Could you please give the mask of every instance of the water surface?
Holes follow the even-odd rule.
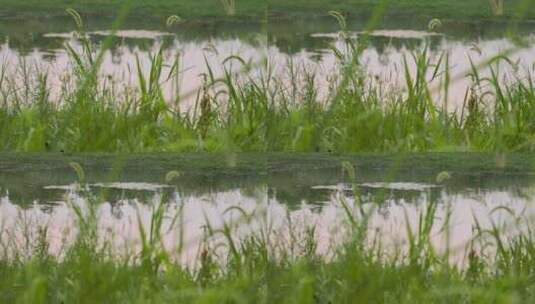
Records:
[[[242,21],[186,21],[167,28],[162,20],[127,20],[115,34],[111,48],[105,54],[101,75],[118,86],[138,86],[136,57],[140,59],[142,69],[147,72],[150,66],[150,58],[162,48],[169,67],[178,58],[181,64],[179,77],[161,82],[169,102],[183,101],[185,110],[189,110],[196,96],[195,92],[201,87],[209,65],[216,77],[222,75],[224,67],[238,73],[246,74],[241,63],[234,61],[224,63],[229,56],[238,56],[249,62],[256,72],[249,72],[249,76],[256,78],[266,77],[269,66],[271,76],[289,83],[295,75],[303,75],[305,70],[315,75],[315,83],[321,96],[326,94],[328,82],[335,76],[339,64],[331,48],[345,49],[339,38],[340,26],[332,17],[317,17],[292,20]],[[404,70],[404,58],[412,75],[416,70],[413,54],[429,49],[429,64],[437,64],[444,53],[449,56],[449,78],[460,78],[452,83],[447,94],[440,88],[444,80],[445,66],[435,78],[432,70],[427,75],[437,103],[444,104],[452,110],[463,104],[471,83],[466,76],[470,67],[470,60],[476,65],[507,50],[514,49],[510,62],[497,61],[493,67],[503,82],[524,81],[533,68],[534,42],[535,25],[528,21],[519,24],[515,32],[526,41],[520,46],[508,34],[509,24],[505,21],[474,20],[470,21],[443,20],[441,26],[430,31],[427,18],[387,17],[366,39],[367,45],[361,56],[361,61],[373,83],[381,85],[385,91],[395,92],[403,89],[406,81]],[[65,43],[69,43],[80,52],[81,48],[76,38],[74,23],[67,16],[32,20],[12,18],[1,20],[0,38],[3,43],[0,49],[0,57],[12,76],[18,70],[31,69],[45,71],[53,94],[65,80],[65,72],[71,69],[72,61],[64,50]],[[98,47],[111,32],[112,18],[90,17],[86,21],[86,34]],[[367,19],[354,17],[347,20],[347,32],[357,44],[362,42]],[[480,70],[482,77],[490,74],[488,67]]]
[[[238,234],[245,235],[270,227],[276,231],[274,238],[283,245],[288,243],[292,232],[304,235],[313,227],[319,253],[328,254],[343,238],[348,220],[343,204],[348,203],[358,218],[360,201],[371,214],[370,233],[384,235],[386,244],[399,245],[406,242],[407,222],[413,227],[431,205],[438,205],[432,241],[444,249],[444,231],[450,231],[451,246],[465,248],[473,235],[475,218],[486,227],[496,224],[523,229],[517,219],[531,217],[533,210],[534,159],[530,155],[454,154],[336,156],[332,155],[245,155],[165,154],[122,156],[104,155],[26,155],[2,154],[0,158],[0,221],[3,226],[1,238],[16,247],[28,246],[26,234],[38,238],[39,227],[47,227],[53,253],[58,253],[75,235],[78,220],[72,206],[85,210],[96,209],[101,238],[111,240],[118,250],[138,250],[140,243],[138,218],[146,228],[158,205],[165,206],[165,246],[169,249],[178,248],[181,234],[186,234],[185,262],[190,262],[201,246],[207,221],[216,228],[226,223],[237,223]],[[230,21],[183,22],[168,29],[163,22],[152,20],[129,20],[114,34],[110,49],[106,51],[101,72],[104,79],[120,89],[137,86],[137,58],[146,73],[150,67],[150,58],[161,49],[167,62],[180,61],[180,75],[171,81],[161,81],[167,99],[173,103],[180,101],[182,111],[190,108],[203,81],[209,64],[217,77],[226,68],[240,73],[244,65],[235,61],[223,63],[229,56],[238,55],[252,66],[245,77],[265,77],[267,65],[272,69],[274,78],[286,83],[295,72],[313,71],[320,96],[325,93],[326,85],[339,65],[332,51],[332,47],[343,48],[338,22],[331,18],[249,22]],[[428,20],[398,17],[385,19],[378,28],[371,32],[361,58],[370,79],[391,93],[401,89],[406,79],[403,70],[405,57],[412,74],[415,70],[412,54],[428,49],[430,63],[436,63],[443,53],[449,56],[449,74],[463,76],[451,86],[447,95],[440,89],[433,92],[437,102],[455,109],[463,103],[471,82],[465,76],[470,60],[477,63],[518,45],[507,34],[507,23],[478,20],[469,21],[443,20],[440,28],[428,30]],[[41,74],[46,74],[51,96],[58,95],[62,84],[69,84],[68,73],[74,64],[63,47],[68,43],[78,50],[82,48],[70,18],[55,17],[46,19],[0,18],[0,59],[10,78],[1,84],[1,90],[25,94],[20,89],[24,81],[37,82]],[[535,24],[526,22],[520,24],[517,31],[527,42],[510,55],[513,63],[499,62],[494,65],[504,83],[524,78],[533,70]],[[97,47],[110,36],[112,19],[92,17],[86,20],[86,35]],[[366,19],[348,19],[347,33],[357,44],[362,42]],[[79,163],[85,169],[84,180],[79,180],[69,162]],[[355,167],[355,180],[344,168],[345,161]],[[433,80],[428,76],[431,85],[439,88],[445,73]],[[166,174],[175,170],[180,173],[176,179],[166,181]],[[451,176],[440,183],[436,176],[445,171]],[[232,208],[236,206],[251,216],[246,219]],[[180,227],[173,220],[179,212],[183,220]],[[490,69],[482,69],[482,75],[488,75]]]
[[[79,221],[77,209],[87,216],[94,210],[101,242],[110,242],[118,253],[135,253],[140,247],[140,222],[145,229],[150,229],[151,218],[161,205],[164,211],[163,240],[166,249],[175,251],[182,247],[180,258],[186,263],[193,263],[205,240],[206,224],[216,229],[230,225],[238,238],[266,232],[277,246],[288,246],[296,236],[304,237],[311,231],[318,244],[317,253],[329,256],[350,230],[346,206],[350,206],[351,214],[357,219],[362,217],[360,209],[370,213],[369,237],[379,236],[386,248],[404,248],[407,244],[407,223],[416,231],[422,216],[434,205],[436,210],[431,240],[441,252],[447,248],[458,248],[452,256],[455,262],[462,263],[473,237],[475,224],[489,228],[495,225],[512,235],[523,231],[533,215],[534,158],[526,155],[458,154],[440,154],[334,156],[330,155],[239,154],[235,155],[161,154],[118,157],[111,155],[43,155],[5,154],[0,157],[0,188],[2,192],[0,203],[0,221],[3,227],[2,240],[10,244],[8,248],[31,252],[32,248],[26,240],[39,237],[39,232],[46,228],[51,253],[59,254],[75,237]],[[84,168],[84,179],[82,183],[70,165],[74,161]],[[449,179],[437,180],[437,175],[448,171]],[[175,179],[165,179],[170,171],[178,172]],[[355,180],[348,173],[349,163],[355,170]],[[214,243],[223,241],[219,236],[214,236]],[[295,248],[297,254],[303,249]]]

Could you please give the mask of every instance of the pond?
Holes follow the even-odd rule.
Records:
[[[303,236],[312,231],[318,243],[317,253],[327,256],[344,237],[349,222],[346,206],[357,220],[363,209],[369,216],[368,233],[380,237],[385,247],[400,248],[408,241],[407,224],[417,232],[423,216],[433,209],[432,240],[439,250],[457,248],[451,259],[461,264],[472,243],[475,224],[491,229],[493,224],[503,230],[503,236],[522,232],[533,211],[534,158],[520,155],[440,153],[433,154],[339,156],[318,154],[232,154],[226,155],[194,154],[149,154],[124,156],[100,155],[4,154],[0,156],[0,217],[3,229],[2,239],[20,252],[32,251],[32,239],[39,237],[39,231],[46,230],[51,252],[57,254],[73,239],[80,223],[80,214],[87,218],[94,211],[100,238],[112,242],[114,250],[123,253],[138,249],[141,243],[140,226],[149,229],[155,212],[164,212],[162,228],[164,247],[172,251],[181,246],[184,264],[195,261],[204,240],[207,227],[216,230],[231,226],[237,238],[268,230],[281,247],[290,237]],[[72,166],[73,162],[83,168],[83,184]],[[176,172],[173,179],[169,179],[169,172]]]
[[[27,246],[40,230],[46,228],[52,252],[59,252],[73,237],[80,210],[86,215],[92,210],[97,214],[99,232],[119,249],[135,250],[140,244],[139,226],[148,227],[158,207],[164,205],[164,242],[169,249],[187,243],[186,264],[197,254],[208,224],[215,230],[237,222],[242,235],[269,226],[280,232],[276,238],[282,242],[294,233],[305,234],[313,229],[321,253],[326,255],[344,232],[342,228],[348,220],[346,204],[350,205],[352,216],[361,217],[363,208],[370,218],[369,232],[388,237],[385,243],[397,245],[407,242],[407,227],[417,230],[420,218],[433,207],[435,243],[443,249],[446,234],[449,246],[465,248],[472,241],[474,225],[522,228],[517,222],[532,215],[532,189],[535,159],[525,156],[484,154],[362,155],[353,156],[311,155],[184,154],[178,155],[159,154],[124,156],[98,155],[26,155],[0,154],[0,220],[3,228],[1,236],[17,247]],[[313,71],[317,87],[324,90],[338,63],[331,48],[344,46],[340,39],[340,26],[332,17],[316,17],[311,19],[260,21],[205,21],[185,22],[169,28],[163,22],[152,20],[127,20],[113,36],[110,49],[105,52],[100,73],[120,88],[138,85],[137,64],[146,72],[150,69],[151,57],[161,49],[169,63],[179,57],[180,73],[176,82],[162,81],[168,101],[184,98],[182,110],[189,110],[210,66],[214,74],[222,75],[228,56],[238,56],[253,65],[251,76],[259,77],[271,67],[276,78],[291,82],[292,71]],[[508,24],[502,21],[474,20],[470,21],[442,20],[440,28],[428,29],[429,20],[403,17],[387,19],[369,35],[369,43],[359,57],[372,80],[389,88],[402,88],[405,82],[404,57],[412,74],[417,69],[411,54],[428,48],[431,62],[437,62],[445,52],[449,57],[449,70],[429,82],[439,87],[435,92],[438,101],[454,110],[463,103],[470,87],[470,79],[466,77],[472,61],[477,64],[512,48],[509,62],[497,62],[495,66],[502,80],[523,80],[534,69],[535,39],[535,22],[520,23],[515,32],[525,39],[526,44],[519,44],[507,35]],[[7,75],[16,75],[15,88],[27,78],[45,72],[52,95],[59,94],[67,70],[73,65],[72,58],[65,49],[66,42],[78,50],[82,48],[71,19],[65,16],[44,19],[0,18],[0,58]],[[98,46],[111,34],[112,18],[92,17],[85,20],[87,37]],[[363,37],[366,20],[347,19],[347,34],[359,43]],[[79,163],[85,169],[85,180],[81,184],[69,162]],[[439,89],[447,73],[455,80],[446,93]],[[166,180],[168,172],[178,171],[178,178]],[[175,229],[177,213],[185,229]],[[483,77],[492,71],[487,67],[480,70]],[[356,169],[355,180],[351,178],[350,166]],[[449,177],[442,181],[436,179],[441,174]]]
[[[340,24],[332,17],[262,20],[256,22],[235,20],[231,21],[203,20],[185,21],[169,27],[160,19],[143,19],[127,20],[114,35],[110,49],[105,52],[101,70],[103,78],[119,87],[138,85],[137,64],[138,58],[142,70],[148,73],[152,56],[162,49],[167,66],[161,80],[167,99],[171,102],[183,102],[182,111],[189,111],[205,79],[209,66],[214,77],[222,76],[225,68],[237,73],[248,74],[237,60],[225,60],[231,56],[238,56],[250,64],[249,74],[258,78],[269,76],[291,83],[304,75],[313,75],[320,96],[325,93],[327,85],[336,73],[339,63],[331,48],[344,49],[345,45],[340,39]],[[428,50],[428,64],[442,64],[437,73],[431,69],[425,73],[436,101],[454,111],[465,102],[471,85],[471,62],[476,66],[505,51],[510,61],[498,60],[492,64],[493,71],[504,84],[513,81],[525,81],[535,66],[533,60],[535,23],[527,21],[515,25],[514,33],[523,39],[522,43],[508,35],[511,23],[504,21],[474,20],[441,20],[433,29],[429,29],[430,19],[398,16],[385,18],[365,39],[363,35],[368,19],[361,17],[348,18],[346,34],[358,43],[366,39],[367,43],[360,57],[368,78],[388,92],[403,91],[406,85],[405,60],[410,74],[416,75],[416,65],[412,55]],[[72,57],[65,51],[65,44],[69,43],[78,51],[82,50],[76,34],[74,22],[68,17],[34,18],[16,18],[0,19],[0,38],[3,42],[0,51],[3,67],[12,74],[33,75],[46,72],[51,94],[57,93],[66,80],[66,71],[72,70]],[[93,16],[85,19],[85,35],[98,46],[110,35],[113,19]],[[169,80],[167,75],[176,59],[179,63],[180,71],[175,80]],[[490,67],[480,67],[480,78],[491,75]],[[450,82],[447,90],[442,89],[446,75]],[[445,61],[442,55],[448,55],[448,67],[444,67]],[[27,77],[20,76],[18,82],[28,82]]]

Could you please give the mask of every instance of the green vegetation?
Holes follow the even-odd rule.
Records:
[[[472,17],[489,18],[496,17],[498,14],[495,5],[494,0],[479,0],[461,1],[455,0],[451,1],[445,0],[391,0],[393,1],[355,0],[338,1],[332,0],[292,0],[288,1],[280,0],[268,0],[270,9],[275,13],[283,14],[288,11],[312,14],[318,14],[318,12],[333,10],[344,12],[350,15],[365,15],[370,13],[381,3],[385,3],[387,7],[386,15],[411,15],[459,19],[474,18]],[[509,16],[513,15],[518,7],[523,1],[517,0],[515,1],[507,1],[503,7],[503,12],[502,16]],[[525,13],[530,17],[535,16],[535,10],[532,5]]]
[[[432,202],[422,211],[416,226],[406,226],[407,243],[397,248],[384,248],[380,237],[368,232],[368,219],[376,206],[362,205],[358,200],[354,203],[341,199],[337,204],[346,211],[345,224],[348,232],[341,244],[330,248],[330,258],[317,254],[317,236],[313,227],[305,233],[293,235],[283,246],[277,245],[280,235],[268,225],[241,239],[234,229],[249,216],[238,208],[231,210],[243,215],[219,230],[207,228],[194,266],[186,267],[175,261],[181,252],[182,245],[175,251],[166,250],[162,242],[163,234],[171,229],[179,232],[184,229],[179,220],[170,228],[162,224],[164,215],[180,219],[180,208],[175,216],[166,214],[164,204],[153,206],[151,224],[138,226],[141,237],[140,250],[126,255],[117,255],[110,249],[114,247],[100,238],[94,209],[98,202],[91,194],[87,194],[88,210],[83,211],[77,204],[72,204],[74,213],[78,216],[74,229],[79,232],[73,241],[63,246],[59,255],[51,254],[47,228],[37,229],[35,235],[21,227],[24,242],[18,247],[9,246],[14,241],[7,232],[1,237],[0,288],[0,301],[7,303],[137,303],[171,302],[176,303],[328,303],[466,303],[528,303],[534,301],[533,266],[535,255],[535,243],[531,230],[521,229],[528,219],[510,216],[517,225],[509,231],[496,224],[488,229],[478,226],[474,227],[473,240],[461,248],[454,248],[440,254],[431,243],[433,227],[440,224],[436,220],[437,204]],[[462,264],[453,267],[448,257],[465,252],[466,258]],[[511,237],[516,228],[525,233]],[[81,176],[82,169],[75,165]],[[504,214],[510,214],[504,206]]]
[[[533,152],[535,148],[535,89],[531,72],[506,85],[492,63],[517,67],[504,53],[491,60],[491,76],[483,77],[473,65],[466,75],[472,82],[457,112],[447,112],[447,104],[438,104],[433,96],[436,91],[446,92],[456,75],[449,75],[449,59],[447,53],[432,61],[426,47],[404,60],[401,71],[407,79],[401,92],[366,76],[360,57],[367,41],[364,34],[357,44],[345,34],[342,14],[334,13],[342,28],[343,49],[333,49],[338,65],[328,83],[319,84],[313,70],[297,69],[288,62],[286,77],[273,73],[269,62],[249,63],[237,56],[226,58],[222,77],[216,76],[209,65],[201,88],[191,94],[196,101],[190,111],[183,112],[182,98],[166,100],[163,85],[180,80],[180,60],[164,60],[163,50],[152,55],[150,71],[144,71],[137,61],[137,88],[126,88],[100,75],[102,56],[114,39],[108,37],[98,48],[84,35],[82,20],[76,11],[69,10],[79,28],[81,50],[65,45],[73,65],[54,92],[49,86],[47,71],[27,68],[22,59],[17,67],[4,65],[0,70],[0,152],[57,152],[46,157],[84,161],[78,152],[112,152],[121,155],[134,152],[220,152],[224,154],[198,155],[200,163],[183,165],[193,170],[220,170],[247,177],[266,169],[267,161],[257,161],[255,154],[240,163],[233,152],[275,152],[296,153],[278,165],[292,169],[291,157],[306,159],[306,155],[295,152],[350,153],[362,152],[389,153],[391,162],[402,160],[403,152],[482,151],[489,153],[453,158],[451,166],[470,171],[469,159],[490,173],[525,171],[533,156],[519,153],[507,163],[502,152]],[[181,242],[173,252],[164,246],[164,234],[172,230],[181,236],[188,227],[183,226],[180,207],[167,215],[167,194],[162,192],[162,203],[154,204],[148,226],[143,224],[138,213],[139,246],[124,254],[114,253],[112,241],[104,241],[99,230],[97,208],[105,199],[79,187],[84,203],[68,201],[75,216],[75,238],[60,245],[60,253],[53,251],[47,227],[33,227],[21,211],[16,232],[3,228],[0,232],[0,302],[11,303],[351,303],[534,303],[535,240],[529,216],[518,215],[505,204],[490,211],[510,215],[512,225],[502,227],[491,221],[487,228],[476,219],[471,240],[461,248],[449,248],[443,254],[431,244],[438,224],[442,234],[449,234],[449,214],[439,223],[436,202],[431,198],[413,226],[406,222],[406,244],[387,248],[368,222],[373,213],[384,206],[383,194],[371,203],[362,202],[356,185],[351,194],[334,197],[338,210],[344,210],[346,236],[330,248],[328,256],[318,254],[318,236],[313,227],[298,236],[291,231],[287,243],[267,224],[243,238],[237,231],[238,225],[255,217],[236,206],[225,210],[242,216],[218,230],[207,223],[195,263],[188,267],[176,260],[185,248]],[[133,1],[133,10],[138,14],[205,16],[241,15],[256,16],[267,11],[254,0],[242,5],[229,0],[220,9],[202,1]],[[465,16],[491,16],[472,2],[426,2],[420,6],[402,0],[393,6],[402,12],[405,5],[415,11]],[[324,1],[291,2],[274,0],[268,3],[271,12],[291,10],[295,3],[303,12],[335,8],[352,12],[350,5]],[[32,13],[45,7],[50,14],[64,10],[65,1],[4,1],[7,8]],[[76,6],[85,13],[114,12],[119,1],[94,2],[99,6]],[[343,172],[355,186],[355,170],[344,156],[330,162],[343,162]],[[31,155],[5,154],[25,160],[24,165],[44,161]],[[83,187],[86,175],[79,163],[71,163]],[[451,257],[461,253],[467,258],[460,264],[451,263]],[[143,170],[146,165],[141,156],[131,167]],[[437,88],[429,87],[429,75],[443,84]],[[375,169],[388,169],[371,162],[363,155],[363,162]],[[434,179],[438,184],[451,176],[445,171]],[[105,164],[115,175],[123,163],[121,158],[116,167]],[[404,165],[408,167],[422,165],[417,157]],[[229,63],[242,67],[242,74],[229,69]],[[13,163],[0,163],[0,168],[9,170]],[[409,60],[413,60],[417,71],[411,74]],[[179,178],[180,173],[166,174],[166,179]],[[172,222],[172,227],[164,227],[164,221]],[[155,156],[164,163],[163,154]],[[321,163],[312,157],[309,162]]]
[[[172,14],[176,14],[190,18],[205,17],[222,17],[230,15],[255,18],[262,17],[267,14],[276,17],[287,17],[291,15],[313,16],[324,15],[331,10],[338,10],[354,15],[370,14],[380,1],[372,0],[347,0],[343,1],[329,0],[230,0],[183,0],[179,1],[165,0],[132,0],[131,3],[133,15],[154,16],[162,18]],[[477,17],[495,17],[494,7],[499,8],[495,3],[488,0],[477,0],[465,1],[455,0],[451,1],[443,0],[397,0],[388,2],[388,14],[408,14],[427,15],[433,17],[468,18]],[[116,13],[126,1],[122,0],[97,0],[83,1],[61,0],[28,0],[24,1],[8,0],[1,0],[0,4],[3,10],[15,14],[23,14],[39,16],[54,15],[63,15],[66,8],[72,7],[84,14],[102,14],[107,15]],[[521,0],[512,0],[505,3],[503,16],[512,16]],[[532,5],[526,12],[531,17],[535,16],[535,10]]]
[[[445,111],[446,105],[436,104],[432,92],[446,90],[450,83],[447,56],[443,54],[438,61],[432,62],[426,48],[405,59],[405,86],[402,92],[385,88],[383,83],[373,84],[363,72],[359,56],[363,45],[356,46],[352,39],[346,39],[343,50],[335,50],[339,68],[330,82],[320,85],[330,89],[326,94],[320,94],[314,73],[288,66],[287,82],[272,74],[268,61],[255,66],[237,57],[228,58],[224,64],[225,72],[222,77],[216,77],[208,65],[203,87],[192,94],[197,96],[194,107],[184,114],[180,109],[180,100],[165,100],[161,83],[177,81],[180,69],[179,61],[165,62],[161,52],[152,56],[152,65],[148,74],[138,67],[138,86],[132,90],[118,90],[120,86],[98,76],[100,57],[108,42],[103,43],[101,50],[93,50],[94,45],[87,39],[82,39],[83,49],[79,53],[67,45],[74,67],[70,72],[57,97],[52,97],[45,72],[28,71],[22,62],[17,74],[7,73],[5,65],[0,80],[0,150],[26,152],[60,151],[67,152],[190,152],[194,151],[223,152],[324,152],[344,153],[365,152],[471,151],[533,151],[535,147],[535,90],[531,76],[512,84],[504,85],[496,69],[492,69],[491,77],[482,77],[474,65],[468,75],[473,82],[464,100],[455,102],[463,105],[454,113]],[[237,74],[228,68],[229,62],[242,66],[243,70],[260,69],[260,78]],[[441,74],[443,87],[429,88],[429,76],[436,78]],[[514,66],[514,62],[501,54],[492,61]],[[413,60],[417,68],[416,74],[409,72],[409,60]]]

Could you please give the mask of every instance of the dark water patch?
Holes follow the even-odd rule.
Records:
[[[350,163],[356,170],[356,183],[404,182],[434,185],[439,172],[448,171],[451,177],[446,182],[443,190],[453,193],[472,191],[508,191],[522,196],[522,189],[530,186],[535,178],[535,156],[527,154],[502,155],[471,153],[431,153],[400,155],[367,155],[338,156],[325,154],[211,154],[197,153],[193,154],[145,154],[121,156],[110,154],[65,155],[59,154],[0,154],[0,187],[9,194],[12,201],[27,205],[35,200],[44,201],[58,200],[65,191],[44,187],[71,185],[79,180],[69,163],[76,162],[84,168],[86,183],[148,183],[160,185],[168,184],[165,178],[168,172],[176,171],[181,174],[169,184],[177,191],[185,195],[209,193],[234,189],[253,189],[264,186],[282,202],[295,205],[302,201],[317,202],[329,197],[332,191],[316,188],[320,185],[336,185],[340,183],[353,183],[342,168],[342,163]],[[106,191],[111,198],[134,197],[140,193],[152,195],[150,191],[135,191],[130,195],[128,189],[112,189]],[[360,187],[366,192],[378,192],[370,187]]]
[[[126,19],[119,29],[124,30],[140,30],[152,32],[170,32],[174,34],[176,40],[183,42],[200,42],[212,39],[224,39],[235,38],[252,43],[256,40],[255,36],[259,34],[266,35],[270,45],[279,47],[281,51],[289,53],[296,53],[302,50],[317,51],[328,48],[331,40],[314,38],[317,33],[337,33],[340,29],[338,22],[328,15],[323,17],[282,19],[253,21],[249,20],[238,21],[234,20],[215,20],[205,19],[186,21],[172,27],[167,27],[162,19],[140,18]],[[28,18],[24,17],[5,19],[0,18],[0,38],[5,40],[9,36],[10,47],[23,53],[33,49],[46,50],[61,48],[61,40],[47,37],[50,33],[66,33],[75,29],[74,23],[69,15],[49,18]],[[480,19],[466,20],[444,19],[436,30],[451,40],[456,41],[470,42],[474,41],[499,39],[507,36],[510,26],[510,20],[490,20]],[[383,19],[377,29],[384,30],[412,30],[427,31],[430,18],[421,18],[410,16],[398,16]],[[387,44],[399,48],[405,46],[411,48],[418,47],[422,40],[391,37],[372,37],[370,44],[378,49],[384,49]],[[84,30],[88,32],[107,30],[111,28],[114,21],[112,17],[90,15],[84,18]],[[349,17],[347,21],[347,31],[363,31],[366,27],[369,19],[361,17]],[[524,36],[534,32],[533,22],[526,21],[518,23],[515,29],[515,35]],[[430,41],[431,47],[437,47],[441,40],[437,38]],[[135,39],[125,42],[130,45],[136,43]]]

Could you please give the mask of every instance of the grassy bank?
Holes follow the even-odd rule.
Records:
[[[58,93],[52,94],[46,71],[31,69],[20,60],[17,66],[3,66],[0,100],[0,150],[26,152],[229,152],[314,152],[337,153],[375,152],[470,151],[502,152],[507,151],[533,151],[535,147],[535,90],[531,74],[519,76],[516,82],[503,84],[498,70],[494,67],[489,77],[480,76],[476,65],[467,73],[472,85],[467,89],[464,100],[449,101],[461,105],[455,112],[445,111],[446,105],[434,99],[432,92],[447,91],[450,82],[447,57],[443,56],[431,61],[428,49],[417,50],[402,66],[406,81],[402,88],[392,88],[384,83],[376,83],[365,73],[360,61],[361,48],[348,38],[341,50],[335,51],[338,66],[327,83],[318,83],[314,72],[288,66],[284,75],[273,74],[269,62],[253,67],[237,56],[222,63],[225,73],[216,77],[208,66],[203,86],[190,94],[196,101],[187,113],[180,110],[181,99],[176,96],[170,101],[164,97],[162,84],[179,80],[180,63],[176,60],[165,61],[162,52],[153,55],[150,70],[137,69],[138,85],[132,88],[124,88],[98,73],[101,50],[84,38],[79,51],[67,47],[72,59],[72,69],[67,71]],[[242,72],[252,68],[259,69],[256,77],[229,69],[229,62],[242,67]],[[516,64],[504,56],[493,59],[503,65]],[[439,87],[430,87],[429,80],[440,79]],[[412,59],[417,73],[410,72],[409,63]],[[324,95],[318,89],[320,85],[328,90]],[[105,41],[99,48],[107,48]]]
[[[139,0],[131,0],[132,14],[143,16],[151,16],[163,18],[175,14],[189,18],[210,17],[227,17],[231,15],[253,18],[259,18],[268,15],[279,17],[286,17],[298,15],[305,16],[311,16],[326,15],[329,10],[338,10],[353,15],[365,15],[370,14],[379,2],[370,0],[347,0],[343,1],[327,0],[293,0],[289,1],[277,0],[239,0],[235,1],[221,0],[201,0],[197,1],[187,0],[180,1],[162,0],[145,1]],[[481,0],[463,1],[457,0],[451,1],[441,0],[437,1],[423,0],[402,0],[400,1],[389,1],[387,14],[426,15],[430,17],[453,18],[490,18],[495,17],[488,0]],[[20,14],[37,16],[56,15],[62,15],[66,8],[74,8],[85,14],[99,14],[108,15],[116,13],[125,1],[119,0],[100,0],[80,1],[58,0],[31,0],[25,1],[1,0],[2,10],[12,15]],[[522,0],[513,0],[505,3],[503,16],[512,16]],[[526,10],[522,10],[530,17],[535,17],[535,10],[532,5]]]

